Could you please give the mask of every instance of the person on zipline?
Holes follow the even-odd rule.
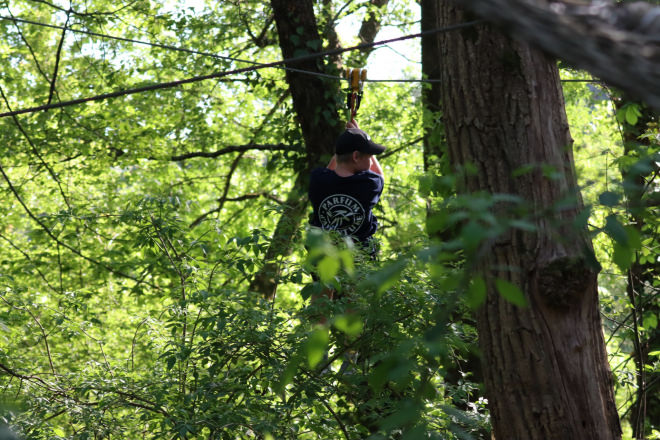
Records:
[[[310,224],[328,231],[335,231],[344,236],[350,236],[374,259],[378,248],[372,237],[378,227],[377,219],[371,211],[378,202],[384,187],[384,174],[376,156],[384,152],[386,147],[373,142],[368,134],[358,128],[357,121],[353,120],[347,123],[345,131],[338,137],[335,147],[335,154],[326,168],[316,168],[311,172],[309,191],[309,198],[313,207],[313,213]]]
[[[378,227],[377,219],[373,214],[372,210],[379,200],[384,187],[384,174],[376,156],[384,152],[386,147],[373,142],[367,133],[359,129],[357,122],[353,119],[346,124],[346,129],[338,138],[335,145],[335,153],[326,168],[315,168],[310,175],[309,198],[314,208],[310,224],[328,231],[335,231],[344,236],[350,236],[372,259],[376,259],[377,245],[372,237]],[[337,293],[333,288],[325,286],[323,290],[311,298],[312,304],[324,297],[330,300],[338,300]],[[342,373],[350,369],[350,365],[356,362],[357,352],[349,350],[344,353],[344,360],[338,372]],[[322,312],[317,318],[319,323],[326,324],[327,316]],[[312,277],[318,282],[318,276],[312,272]]]

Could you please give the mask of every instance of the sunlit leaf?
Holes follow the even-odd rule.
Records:
[[[359,316],[350,314],[348,315],[341,315],[336,317],[334,321],[334,326],[339,330],[345,333],[349,336],[356,336],[360,334],[363,328],[363,323]]]
[[[329,339],[328,328],[318,328],[310,334],[305,346],[308,364],[313,369],[323,358],[328,344]]]
[[[474,309],[480,306],[486,299],[486,284],[483,278],[479,276],[473,279],[468,288],[466,302],[469,307]]]
[[[524,294],[519,287],[512,283],[508,281],[501,279],[496,279],[495,284],[498,291],[504,299],[513,304],[520,307],[525,307],[527,304]]]
[[[340,268],[340,262],[338,258],[327,255],[322,258],[317,267],[319,276],[323,282],[330,282],[337,274]]]

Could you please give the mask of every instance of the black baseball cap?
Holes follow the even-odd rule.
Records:
[[[335,147],[335,153],[339,155],[357,151],[368,154],[377,155],[385,151],[386,147],[373,142],[367,133],[357,128],[348,128],[337,139]]]

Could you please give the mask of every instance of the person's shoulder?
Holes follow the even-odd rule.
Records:
[[[374,172],[370,170],[365,170],[367,171],[361,171],[355,174],[354,176],[362,180],[368,180],[382,183],[384,180],[383,176]]]
[[[332,171],[325,167],[319,167],[314,169],[313,169],[310,174],[313,177],[319,177],[328,176],[333,173]]]
[[[362,171],[357,173],[353,176],[356,180],[361,182],[370,184],[373,188],[373,189],[378,191],[382,189],[384,185],[384,180],[382,176],[370,170]]]

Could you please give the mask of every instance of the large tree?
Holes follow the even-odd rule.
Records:
[[[302,62],[290,63],[286,66],[293,70],[287,70],[286,78],[290,88],[293,104],[305,144],[306,159],[303,166],[298,170],[295,184],[287,199],[284,213],[280,218],[273,234],[273,240],[266,253],[264,266],[253,278],[250,288],[269,298],[273,297],[277,288],[280,266],[276,259],[291,253],[291,243],[306,211],[307,203],[304,191],[306,187],[309,173],[314,166],[319,166],[321,156],[331,156],[334,148],[334,140],[341,130],[337,110],[338,82],[325,80],[319,76],[326,68],[337,71],[331,66],[324,68],[321,60],[314,58]],[[307,53],[320,50],[323,44],[318,30],[312,0],[304,0],[292,2],[273,0],[271,4],[278,32],[280,48],[284,59],[289,59]],[[300,73],[301,69],[309,73]]]
[[[342,129],[338,109],[343,103],[340,98],[340,84],[334,79],[323,79],[322,74],[340,75],[334,56],[326,60],[315,58],[301,62],[289,63],[286,78],[290,88],[294,108],[305,145],[305,161],[297,170],[296,181],[287,199],[284,212],[278,222],[272,237],[272,242],[266,253],[264,266],[254,276],[250,288],[271,299],[275,294],[282,263],[277,260],[290,254],[295,233],[300,226],[307,208],[306,190],[310,171],[315,167],[322,165],[321,157],[329,158],[334,152],[334,141]],[[288,1],[271,0],[271,4],[278,33],[280,49],[284,60],[323,49],[323,36],[327,37],[331,49],[339,49],[339,43],[336,37],[334,17],[328,18],[323,34],[319,30],[312,0]],[[372,43],[380,28],[380,16],[368,9],[358,34],[361,43]],[[387,0],[372,0],[369,4],[379,10],[387,5]],[[355,62],[362,66],[370,51],[355,57]]]
[[[591,245],[586,230],[575,229],[573,225],[582,208],[575,177],[570,134],[555,60],[519,41],[513,41],[487,24],[462,32],[447,33],[442,35],[442,102],[450,159],[459,174],[459,192],[468,193],[511,194],[518,198],[496,204],[494,210],[501,216],[513,211],[529,213],[529,227],[517,230],[511,228],[484,243],[473,257],[487,283],[487,299],[477,312],[477,322],[493,431],[497,439],[614,439],[620,437],[620,428],[612,391],[612,380],[603,338],[597,294],[597,270],[591,260]],[[452,2],[443,1],[441,24],[448,25],[465,21],[465,13]],[[519,288],[525,296],[516,297]]]

